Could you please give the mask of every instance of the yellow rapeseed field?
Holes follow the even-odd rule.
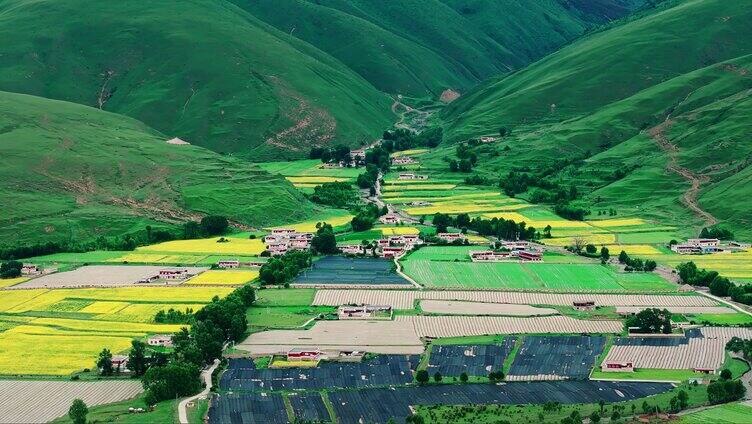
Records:
[[[616,236],[613,234],[590,234],[581,236],[585,243],[589,244],[593,244],[597,246],[602,245],[616,244]],[[575,237],[562,237],[558,238],[544,239],[543,242],[549,245],[563,247],[573,245]]]
[[[117,258],[109,259],[108,262],[148,263],[184,264],[194,264],[207,256],[205,255],[168,255],[156,253],[130,253]]]
[[[0,279],[0,288],[9,287],[20,283],[28,280],[30,278],[24,277],[18,277],[16,278]]]
[[[265,247],[263,241],[259,239],[226,238],[227,242],[218,242],[219,238],[215,238],[188,240],[176,240],[138,248],[138,253],[166,252],[179,253],[227,254],[258,255],[264,251]]]
[[[6,312],[23,304],[30,301],[36,297],[49,291],[45,289],[33,289],[29,290],[5,290],[0,293],[1,297],[0,306],[0,312]]]
[[[638,218],[615,218],[611,219],[588,221],[589,225],[590,224],[597,227],[617,227],[638,226],[647,224],[647,222],[642,219]]]
[[[719,272],[722,275],[731,278],[752,279],[752,251],[745,252],[709,254],[703,255],[690,255],[668,254],[645,256],[659,263],[663,263],[671,266],[675,266],[684,262],[693,261],[698,267]]]
[[[418,228],[407,226],[398,226],[394,227],[380,227],[375,229],[381,230],[383,236],[387,236],[402,235],[419,234],[420,232]]]
[[[131,304],[127,302],[109,301],[97,301],[81,309],[79,312],[85,313],[100,314],[111,314],[121,310],[130,305]]]
[[[437,213],[454,214],[468,213],[468,214],[492,211],[524,209],[530,205],[522,203],[508,203],[503,200],[497,201],[471,201],[466,200],[464,201],[440,202],[436,202],[429,206],[425,206],[413,207],[405,209],[408,214],[416,216],[423,215],[432,215]],[[494,212],[494,214],[504,214],[506,212]],[[485,218],[492,214],[484,214]]]
[[[660,255],[661,251],[657,249],[653,246],[647,245],[606,245],[611,255],[618,255],[620,251],[624,251],[630,255]]]
[[[354,215],[346,214],[347,215],[336,216],[324,218],[316,220],[312,220],[298,223],[276,227],[274,228],[290,228],[296,231],[301,232],[316,232],[316,223],[323,222],[328,223],[334,227],[342,225],[349,223],[352,219]]]
[[[94,319],[101,321],[148,323],[152,322],[155,315],[162,310],[167,311],[172,308],[179,311],[184,311],[189,308],[195,311],[203,307],[203,304],[172,304],[134,303],[128,305],[122,309],[111,313],[98,315]]]
[[[220,270],[210,270],[197,275],[189,280],[184,284],[193,285],[241,285],[257,278],[260,273],[256,270],[228,270],[224,271]]]
[[[287,176],[286,179],[292,183],[311,183],[322,184],[328,182],[337,182],[348,181],[349,178],[336,177],[318,176]]]
[[[417,155],[425,153],[429,151],[428,149],[420,148],[416,149],[412,149],[401,151],[395,152],[390,155],[392,157],[396,157],[413,155]]]
[[[386,185],[381,189],[386,192],[400,191],[421,190],[450,190],[455,188],[457,184],[436,184],[432,183],[426,184],[416,184],[412,180],[410,184],[400,184]]]
[[[517,212],[501,212],[494,214],[494,217],[508,220],[512,220],[516,222],[525,222],[529,226],[535,227],[537,229],[542,229],[549,225],[553,228],[587,228],[591,227],[585,222],[579,221],[571,221],[563,219],[557,220],[537,220],[531,219]]]

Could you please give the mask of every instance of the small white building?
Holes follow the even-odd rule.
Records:
[[[420,175],[412,173],[400,173],[398,176],[398,180],[427,180],[429,177],[426,175]]]
[[[190,274],[189,274],[187,269],[181,268],[177,268],[175,269],[164,269],[159,271],[159,278],[167,280],[180,280],[188,278]]]
[[[702,247],[710,247],[719,246],[721,240],[713,238],[696,238],[692,239],[688,239],[686,244]]]
[[[378,218],[381,223],[389,225],[398,224],[402,222],[401,218],[396,214],[392,213],[388,213]]]
[[[365,248],[366,247],[361,244],[357,244],[353,245],[348,245],[340,246],[339,248],[343,253],[356,255],[365,254],[366,250]]]
[[[217,263],[217,267],[225,269],[230,269],[239,268],[240,264],[240,261],[236,259],[231,259],[233,260],[219,260]]]
[[[167,334],[160,334],[152,336],[147,339],[147,344],[151,346],[173,347],[172,336]]]
[[[21,274],[29,276],[33,275],[37,275],[41,273],[41,271],[37,265],[33,264],[23,264],[21,270]]]
[[[399,166],[400,165],[407,165],[416,164],[417,162],[414,158],[407,156],[402,156],[398,157],[392,158],[391,163],[393,165]]]

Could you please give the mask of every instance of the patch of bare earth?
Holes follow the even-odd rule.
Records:
[[[319,146],[327,144],[334,139],[337,125],[336,121],[326,110],[313,106],[298,92],[290,87],[278,78],[270,77],[276,88],[280,100],[279,109],[279,115],[294,124],[279,131],[267,138],[266,143],[276,147],[292,151],[300,151],[312,145]]]
[[[454,90],[450,89],[445,89],[442,93],[440,97],[440,101],[444,103],[450,103],[460,97],[461,95],[460,93]]]

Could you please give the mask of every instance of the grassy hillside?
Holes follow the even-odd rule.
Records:
[[[0,193],[3,209],[0,219],[0,246],[24,244],[36,241],[80,241],[103,235],[117,235],[143,229],[145,225],[176,225],[188,219],[198,219],[205,214],[223,214],[240,223],[256,225],[278,224],[306,219],[314,215],[313,207],[282,177],[271,175],[241,160],[222,156],[200,147],[168,144],[166,136],[135,120],[81,105],[0,91],[0,157],[4,158],[0,173]]]
[[[349,0],[230,0],[264,21],[331,54],[383,91],[416,96],[437,95],[449,87],[464,92],[479,81],[494,75],[518,69],[569,42],[589,29],[624,15],[643,4],[644,0],[599,0],[577,1],[549,0],[534,1],[516,0],[413,0],[391,1]]]
[[[255,160],[270,158],[301,156],[311,146],[339,141],[352,144],[373,140],[392,120],[389,99],[340,62],[308,44],[277,30],[224,0],[150,1],[147,7],[135,1],[49,0],[1,0],[0,5],[0,39],[13,41],[0,44],[0,89],[79,103],[126,115],[140,120],[169,136],[176,136],[218,152],[232,153]]]
[[[582,39],[517,73],[494,81],[457,101],[443,112],[452,140],[496,133],[501,126],[512,128],[515,134],[483,155],[479,168],[482,172],[497,174],[518,166],[542,167],[562,157],[588,156],[583,166],[565,168],[554,177],[566,183],[577,184],[594,208],[619,207],[697,227],[719,221],[732,225],[741,236],[752,237],[748,219],[749,172],[746,168],[752,156],[752,147],[745,138],[752,128],[749,112],[752,60],[752,27],[746,24],[752,16],[752,4],[714,0],[667,1],[659,11]],[[618,169],[626,175],[614,177]],[[501,150],[505,143],[511,150]]]

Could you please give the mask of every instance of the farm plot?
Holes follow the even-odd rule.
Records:
[[[259,271],[255,270],[250,270],[246,271],[242,270],[210,270],[197,275],[189,280],[184,284],[191,285],[220,285],[235,286],[244,284],[255,279],[259,276]]]
[[[420,360],[419,355],[381,355],[356,363],[334,362],[324,362],[313,368],[256,369],[252,360],[244,359],[231,359],[227,371],[221,376],[220,387],[225,390],[242,391],[268,391],[313,390],[340,388],[357,388],[392,385],[403,385],[413,382],[413,374]]]
[[[143,387],[139,381],[128,381],[124,380],[114,381],[85,382],[46,381],[10,380],[0,381],[0,390],[3,394],[3,402],[0,402],[0,423],[45,423],[67,414],[69,408],[74,399],[82,399],[89,407],[131,399],[143,391]]]
[[[490,315],[513,316],[532,316],[555,315],[559,313],[556,309],[542,308],[525,305],[474,302],[443,300],[424,300],[419,303],[421,308],[424,312],[451,315]]]
[[[745,424],[749,423],[752,416],[752,405],[743,402],[739,403],[725,404],[691,413],[680,417],[677,423],[684,424]]]
[[[318,393],[291,393],[288,396],[294,415],[299,422],[331,422],[333,421],[322,399],[322,394]]]
[[[641,337],[628,337],[615,340],[604,361],[609,362],[633,362],[636,368],[683,369],[719,369],[724,361],[726,339],[701,337],[673,337],[669,338]],[[614,373],[614,378],[618,378],[618,373]]]
[[[309,160],[286,161],[278,162],[264,162],[258,164],[261,168],[271,173],[292,177],[299,176],[313,176],[343,178],[356,178],[359,174],[363,172],[363,168],[351,168],[327,167],[319,159],[313,159]]]
[[[334,227],[342,226],[350,223],[353,217],[353,215],[337,210],[332,210],[327,213],[320,214],[321,218],[314,220],[305,221],[283,226],[276,228],[289,228],[299,232],[315,232],[317,229],[317,224],[323,223],[327,223]]]
[[[147,246],[140,247],[136,249],[137,253],[201,254],[228,254],[257,256],[265,250],[265,245],[261,239],[245,239],[232,237],[222,238],[227,241],[220,242],[220,237],[189,240],[175,240]]]
[[[294,348],[315,348],[324,350],[367,351],[372,353],[393,354],[421,354],[424,350],[422,342],[410,323],[391,321],[319,321],[309,330],[272,330],[252,334],[244,341],[236,345],[238,349],[246,351],[254,355],[265,355],[281,353]]]
[[[13,289],[48,288],[102,287],[111,287],[128,286],[140,284],[139,281],[158,275],[161,270],[175,270],[179,268],[151,266],[107,265],[92,265],[81,267],[71,271],[62,272],[45,275],[14,286]],[[187,270],[190,275],[196,275],[208,268],[193,267],[191,268],[180,268]],[[183,281],[178,280],[167,282],[159,279],[159,284],[178,284]]]
[[[151,264],[155,263],[164,264],[188,264],[193,265],[203,261],[206,257],[206,255],[168,255],[157,253],[130,253],[119,257],[107,260],[107,262],[136,263]]]
[[[562,316],[538,317],[527,318],[509,317],[442,316],[396,316],[395,322],[413,326],[416,334],[420,337],[448,337],[471,336],[499,334],[517,334],[530,333],[539,334],[562,333],[621,333],[623,324],[619,321],[584,321]]]
[[[215,394],[212,400],[212,406],[208,412],[209,424],[236,424],[240,421],[244,424],[288,424],[289,422],[283,397],[281,394],[253,393],[239,395],[235,394],[227,395],[221,395]]]
[[[393,263],[387,260],[372,258],[347,258],[339,256],[329,256],[314,262],[311,269],[302,272],[292,283],[296,285],[403,285],[409,286],[409,282],[396,273]]]
[[[517,289],[528,289],[558,291],[623,291],[635,289],[646,290],[659,290],[676,289],[675,285],[669,284],[656,274],[643,273],[639,274],[619,273],[612,267],[594,264],[530,263],[508,262],[486,263],[432,261],[409,258],[403,262],[404,272],[420,284],[427,287],[454,288]]]
[[[446,300],[469,301],[491,303],[505,303],[525,305],[548,305],[571,306],[574,301],[594,301],[597,306],[686,307],[713,307],[719,305],[713,299],[698,295],[655,295],[647,294],[643,295],[585,294],[542,293],[499,291],[448,291],[427,290],[423,291],[409,290],[335,290],[318,290],[313,300],[313,305],[334,306],[350,304],[369,304],[390,305],[397,309],[413,309],[415,300]]]
[[[508,374],[508,380],[515,381],[526,380],[586,379],[594,365],[596,359],[602,352],[606,342],[606,337],[572,336],[526,336],[523,340],[522,345],[516,355]]]
[[[500,345],[432,345],[427,369],[432,376],[437,371],[443,376],[460,376],[463,372],[470,376],[487,376],[489,372],[501,370],[506,357],[511,353],[516,341],[516,337],[505,337]]]
[[[30,278],[24,277],[16,277],[18,278],[14,278],[0,279],[0,288],[5,288],[13,286],[19,284],[28,280]]]
[[[401,422],[411,411],[411,406],[424,405],[467,405],[500,404],[514,405],[521,404],[541,404],[551,401],[564,404],[591,403],[602,400],[608,403],[637,399],[669,391],[674,387],[670,384],[656,383],[626,383],[578,381],[560,381],[556,382],[510,383],[500,386],[484,384],[449,385],[438,385],[419,387],[366,389],[357,391],[335,391],[328,394],[341,424],[355,424],[365,422],[383,424],[393,417]]]
[[[730,308],[720,306],[698,307],[667,306],[661,309],[667,309],[669,312],[677,314],[736,314],[737,312]],[[617,306],[615,311],[619,314],[636,314],[647,308],[643,307]]]
[[[470,262],[469,251],[475,251],[488,250],[488,247],[472,246],[426,246],[410,253],[403,262],[415,260],[446,261],[461,261]]]
[[[681,255],[673,253],[657,255],[645,256],[645,258],[654,260],[660,264],[665,264],[674,267],[681,263],[691,261],[695,262],[698,268],[702,268],[719,272],[722,275],[732,279],[752,280],[752,251],[734,253],[722,253],[703,255]]]
[[[97,354],[105,347],[116,353],[129,349],[132,338],[142,338],[149,334],[171,333],[180,329],[181,325],[153,324],[152,320],[157,311],[171,308],[182,310],[188,308],[199,309],[216,295],[222,297],[227,295],[232,289],[218,287],[125,287],[120,288],[4,290],[0,310],[0,374],[11,375],[66,375],[79,370],[92,367]]]

